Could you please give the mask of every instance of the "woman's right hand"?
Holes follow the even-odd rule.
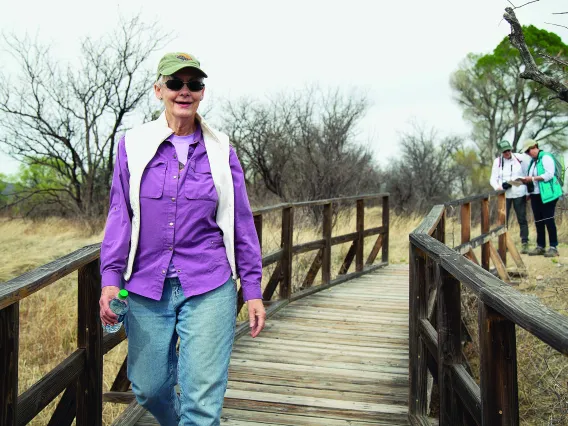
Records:
[[[101,321],[103,325],[113,325],[117,323],[118,318],[116,314],[110,310],[109,304],[111,300],[117,297],[120,288],[115,286],[107,286],[102,288],[101,295],[99,302],[100,308],[100,315]]]

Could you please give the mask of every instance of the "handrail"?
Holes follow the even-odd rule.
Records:
[[[439,386],[440,425],[472,424],[497,426],[519,424],[515,325],[521,327],[562,354],[568,355],[568,318],[547,307],[533,296],[523,294],[488,271],[491,257],[501,277],[507,277],[505,266],[507,248],[519,266],[523,263],[511,242],[505,224],[505,198],[503,190],[466,198],[435,206],[416,229],[410,235],[410,307],[409,372],[410,376],[409,419],[412,425],[430,424],[426,416],[427,370],[436,378]],[[465,369],[462,355],[460,283],[479,297],[480,381],[479,387]],[[446,210],[450,206],[461,206],[462,244],[451,249],[444,242],[444,226]],[[481,202],[481,235],[472,239],[470,235],[471,202]],[[490,230],[488,200],[497,196],[498,208],[498,223]],[[478,245],[482,246],[482,263],[478,265],[471,249]],[[496,236],[499,240],[499,252],[493,247],[492,240]]]
[[[70,424],[75,416],[77,426],[102,425],[102,372],[103,356],[125,339],[124,330],[114,334],[103,334],[100,323],[98,303],[101,286],[99,268],[100,244],[94,244],[80,249],[4,283],[0,283],[0,398],[0,424],[12,426],[25,424],[32,419],[63,390],[63,396],[49,424]],[[262,257],[263,267],[277,263],[276,267],[265,288],[263,297],[270,301],[279,286],[280,299],[267,306],[267,314],[272,315],[289,302],[388,265],[389,209],[389,194],[379,193],[322,200],[282,204],[255,209],[253,213],[256,230],[262,245],[263,215],[277,211],[282,213],[282,230],[281,247]],[[23,299],[68,275],[78,270],[78,338],[76,350],[23,394],[18,394],[19,303]],[[322,206],[322,237],[302,244],[293,245],[294,209]],[[333,205],[353,201],[357,204],[356,232],[332,237],[332,219]],[[292,285],[293,256],[317,250],[317,254],[300,287]],[[382,199],[382,225],[365,229],[364,213],[365,200]],[[337,277],[332,280],[331,267],[331,250],[333,246],[347,242],[352,243]],[[120,394],[128,389],[129,384],[126,374],[126,362],[124,362],[113,385],[110,398],[120,398]],[[367,259],[363,257],[364,238],[376,235],[377,239]],[[321,268],[321,285],[313,285],[316,276]],[[243,326],[236,329],[236,336],[243,334],[247,329]],[[242,288],[239,292],[239,311],[242,306]],[[374,263],[380,250],[382,254],[380,263]],[[355,272],[347,273],[354,260]]]

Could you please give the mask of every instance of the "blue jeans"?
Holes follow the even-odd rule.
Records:
[[[137,402],[153,414],[162,426],[186,425],[207,426],[220,424],[220,416],[227,384],[229,362],[233,344],[236,320],[236,286],[232,278],[221,286],[204,294],[185,298],[178,278],[166,278],[161,300],[157,301],[130,293],[129,298],[129,311],[125,320],[125,326],[128,338],[128,355],[127,370]],[[176,393],[174,387],[177,381],[180,386],[180,397]],[[179,359],[175,349],[180,336]]]

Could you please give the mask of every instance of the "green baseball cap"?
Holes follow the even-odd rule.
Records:
[[[199,71],[203,77],[208,77],[206,73],[200,68],[200,63],[195,56],[181,52],[174,52],[172,53],[168,53],[163,56],[158,65],[157,72],[157,76],[156,81],[162,75],[168,76],[173,74],[184,68],[193,68]]]
[[[510,143],[506,140],[503,140],[499,142],[498,141],[497,146],[498,148],[501,153],[505,151],[510,150],[512,151],[512,147]]]

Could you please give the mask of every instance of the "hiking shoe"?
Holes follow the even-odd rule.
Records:
[[[521,254],[528,254],[529,252],[529,243],[527,242],[528,243],[523,243],[522,245]]]
[[[546,252],[544,248],[537,246],[532,250],[528,252],[528,255],[531,256],[541,255],[545,255]]]
[[[559,252],[558,252],[557,248],[553,247],[550,247],[548,251],[544,254],[544,257],[555,257],[559,256]]]

